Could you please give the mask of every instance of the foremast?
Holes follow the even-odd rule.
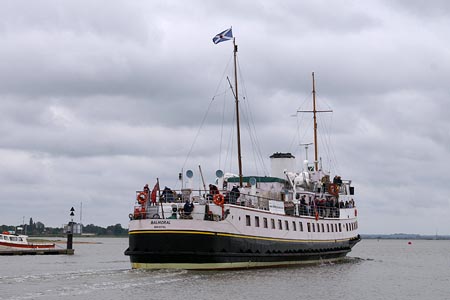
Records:
[[[235,88],[235,97],[236,115],[237,137],[238,158],[239,176],[239,185],[242,189],[243,185],[243,181],[242,162],[241,150],[240,131],[239,105],[238,90],[237,66],[237,54],[238,48],[235,41],[235,38],[233,37],[234,66]]]

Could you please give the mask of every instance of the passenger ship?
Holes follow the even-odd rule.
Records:
[[[137,191],[134,212],[129,215],[129,246],[124,254],[130,256],[132,268],[139,269],[158,269],[169,268],[192,269],[231,269],[261,267],[285,266],[336,261],[344,257],[360,239],[358,232],[357,210],[354,203],[354,188],[350,180],[343,180],[336,176],[332,180],[329,175],[319,164],[317,145],[317,128],[314,77],[313,72],[313,110],[314,122],[315,158],[314,162],[304,161],[302,170],[296,170],[296,158],[290,153],[274,153],[271,157],[271,176],[243,176],[240,147],[239,119],[237,81],[235,92],[239,175],[224,174],[220,169],[216,173],[215,189],[197,190],[192,189],[193,173],[190,169],[184,174],[180,174],[180,179],[186,179],[186,186],[178,191],[159,191],[159,182],[151,192],[147,187],[144,191]],[[236,71],[236,57],[237,47],[233,38],[234,50],[234,65]],[[193,210],[188,206],[193,203]]]

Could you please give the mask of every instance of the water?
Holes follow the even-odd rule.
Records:
[[[413,241],[410,246],[406,240],[364,240],[358,244],[348,258],[340,263],[298,267],[269,269],[231,271],[131,270],[129,260],[123,253],[127,246],[127,238],[105,238],[103,239],[80,239],[75,241],[99,242],[99,244],[74,244],[75,256],[0,256],[0,300],[39,299],[94,299],[98,300],[133,299],[238,299],[282,300],[287,299],[425,299],[450,299],[450,241]]]

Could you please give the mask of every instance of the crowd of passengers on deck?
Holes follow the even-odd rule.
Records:
[[[339,217],[339,209],[346,208],[354,208],[354,200],[352,199],[348,200],[344,202],[342,199],[339,201],[334,197],[327,197],[320,199],[319,197],[315,197],[313,201],[311,196],[307,202],[306,195],[301,195],[300,200],[298,206],[298,215],[313,216],[317,214],[322,217]],[[285,210],[287,214],[291,215],[295,214],[293,208],[292,211]]]
[[[343,200],[338,201],[336,197],[331,197],[327,196],[322,198],[316,197],[313,200],[310,195],[307,200],[305,195],[296,194],[296,198],[299,202],[298,207],[299,214],[304,215],[313,215],[315,210],[323,211],[323,210],[335,208],[350,208],[354,207],[354,203],[353,199],[344,202]],[[180,194],[165,185],[159,197],[159,201],[165,203],[182,202],[183,199],[182,194]],[[246,206],[246,200],[241,201],[239,200],[241,194],[237,185],[234,185],[231,191],[225,191],[224,196],[224,203],[241,205]],[[209,192],[204,197],[208,200],[213,200],[215,196],[221,194],[217,186],[209,183]],[[143,191],[149,199],[150,191],[147,184],[146,184]],[[156,205],[156,193],[152,195],[150,205]],[[333,181],[339,185],[341,184],[340,177],[335,177]]]

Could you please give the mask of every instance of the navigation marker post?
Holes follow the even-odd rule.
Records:
[[[71,220],[68,227],[67,236],[67,250],[72,250],[73,248],[73,221],[74,213],[75,209],[72,207],[70,211]]]

